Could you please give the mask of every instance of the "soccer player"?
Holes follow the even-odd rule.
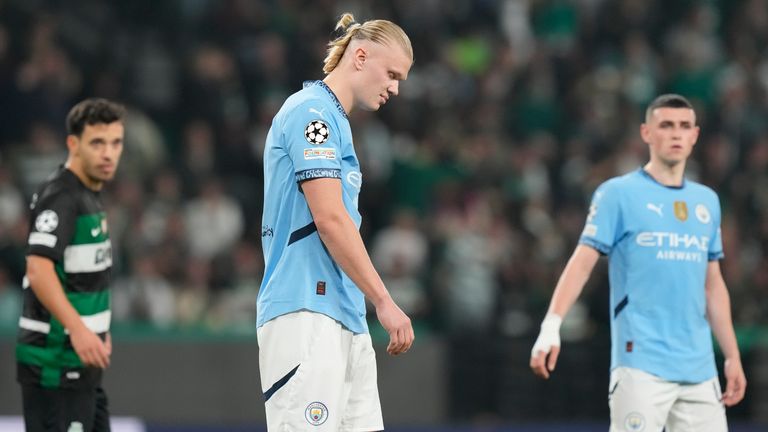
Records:
[[[579,243],[557,283],[549,309],[531,353],[530,366],[536,375],[547,379],[554,370],[560,350],[559,330],[562,319],[579,296],[600,255],[608,255],[609,261],[612,355],[609,397],[612,431],[659,431],[666,427],[666,432],[695,431],[727,431],[725,407],[737,404],[744,396],[746,381],[732,324],[729,295],[718,262],[723,256],[720,228],[721,213],[718,196],[709,188],[684,178],[685,164],[700,134],[693,107],[683,96],[668,94],[657,97],[648,107],[640,132],[650,151],[650,161],[637,171],[608,180],[596,190]],[[725,356],[724,372],[727,383],[725,393],[721,394],[714,358],[711,331],[715,336]]]
[[[112,264],[111,247],[108,226],[100,195],[103,184],[115,175],[123,148],[123,107],[103,99],[87,99],[74,106],[66,118],[68,157],[67,162],[48,178],[32,197],[30,227],[23,295],[24,302],[16,350],[17,362],[17,378],[21,385],[25,423],[27,432],[64,431],[102,432],[110,430],[107,398],[101,386],[102,371],[109,366],[111,353],[110,326],[110,269]]]
[[[289,97],[274,118],[266,140],[264,155],[265,187],[262,231],[265,271],[257,302],[257,317],[260,373],[269,430],[374,431],[383,429],[374,353],[366,322],[365,296],[372,302],[380,322],[389,335],[388,354],[395,355],[405,353],[413,343],[414,335],[410,320],[393,301],[372,264],[358,230],[361,220],[357,205],[363,178],[353,144],[348,115],[353,109],[376,111],[398,92],[400,80],[405,80],[413,62],[413,52],[409,38],[399,26],[387,20],[373,20],[359,23],[347,12],[338,21],[335,39],[330,42],[323,70],[327,75],[323,81],[307,81],[301,90]]]

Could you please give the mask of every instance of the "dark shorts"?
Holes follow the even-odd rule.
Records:
[[[75,390],[47,389],[30,385],[22,385],[23,408],[26,430],[28,432],[110,432],[110,427],[107,397],[102,388]]]

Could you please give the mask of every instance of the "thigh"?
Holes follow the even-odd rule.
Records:
[[[268,429],[272,431],[311,429],[320,432],[338,430],[344,410],[345,377],[352,334],[333,319],[321,314],[303,311],[281,316],[265,324],[258,331],[259,351],[259,363]]]
[[[341,425],[340,431],[379,431],[384,429],[377,382],[377,370],[375,354],[369,334],[359,334],[353,336],[352,348],[350,358],[350,363],[346,389],[346,407]]]
[[[66,390],[46,389],[33,386],[23,385],[22,390],[23,408],[26,432],[89,432],[93,431],[93,425],[96,408],[96,401],[95,390],[91,389],[85,390]]]
[[[672,407],[667,424],[667,432],[724,432],[728,430],[724,405],[721,401],[721,392],[718,378],[713,379],[697,384],[682,385],[680,395]]]
[[[609,391],[609,403],[611,418],[610,432],[634,432],[645,431],[660,432],[664,427],[668,413],[676,397],[676,384],[665,381],[658,377],[633,368],[620,367],[612,370]]]
[[[93,432],[111,432],[109,408],[108,405],[108,399],[104,389],[100,387],[96,389],[95,399],[96,399],[93,427]]]

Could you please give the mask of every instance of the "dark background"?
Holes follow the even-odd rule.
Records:
[[[379,360],[385,418],[391,426],[553,424],[602,428],[606,425],[609,349],[606,263],[601,263],[563,326],[564,350],[552,381],[536,381],[527,369],[528,356],[554,285],[582,229],[591,192],[606,178],[636,169],[647,161],[647,149],[638,132],[646,104],[660,92],[679,92],[694,101],[702,131],[686,175],[719,191],[723,209],[724,274],[732,295],[734,317],[749,383],[746,401],[728,412],[731,420],[745,425],[768,421],[765,325],[768,321],[768,123],[768,3],[761,0],[660,1],[638,0],[297,1],[191,0],[129,2],[0,0],[0,327],[4,328],[0,356],[5,376],[0,387],[0,414],[19,414],[17,389],[13,381],[13,348],[28,222],[25,208],[35,186],[65,159],[64,118],[70,106],[83,98],[102,95],[129,106],[126,148],[117,178],[105,192],[115,259],[114,319],[115,357],[108,379],[115,413],[143,417],[152,425],[260,425],[264,410],[259,396],[254,303],[263,266],[260,247],[262,183],[261,151],[270,120],[282,102],[307,79],[320,79],[325,47],[339,13],[351,10],[359,20],[386,18],[401,24],[413,42],[416,61],[400,94],[377,113],[354,113],[350,120],[365,179],[359,206],[364,217],[362,233],[374,261],[392,294],[417,325],[417,346],[404,358]],[[382,347],[385,338],[373,322],[374,343]],[[147,394],[165,394],[160,405],[150,405]]]

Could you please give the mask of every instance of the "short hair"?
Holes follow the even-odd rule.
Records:
[[[369,40],[383,45],[389,42],[399,44],[412,61],[414,56],[410,39],[401,27],[389,20],[373,20],[357,23],[352,13],[344,13],[338,21],[333,34],[334,38],[328,44],[328,48],[324,63],[323,71],[327,75],[335,69],[352,39]]]
[[[668,107],[669,108],[685,108],[694,110],[694,108],[690,101],[683,96],[678,94],[663,94],[654,99],[650,104],[646,110],[645,117],[646,124],[650,119],[655,109]]]
[[[86,125],[105,124],[122,121],[125,115],[125,108],[120,104],[101,98],[90,98],[82,101],[72,107],[67,116],[66,121],[66,129],[68,134],[80,137],[86,126]]]

